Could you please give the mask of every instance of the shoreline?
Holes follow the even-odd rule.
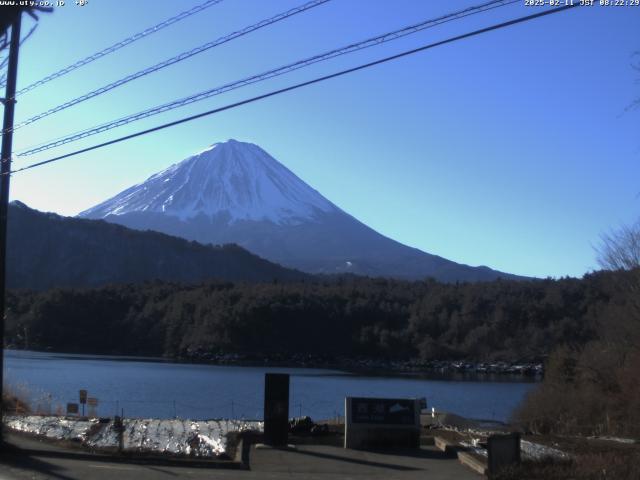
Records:
[[[536,382],[541,381],[544,375],[544,366],[541,362],[497,361],[493,362],[483,361],[440,360],[422,361],[414,359],[405,360],[372,358],[361,356],[357,357],[292,354],[287,355],[277,354],[218,353],[199,351],[189,351],[174,357],[140,356],[128,354],[73,352],[63,352],[52,350],[30,350],[7,346],[5,350],[9,352],[30,352],[63,356],[67,356],[71,359],[86,360],[98,358],[113,361],[127,361],[245,367],[304,368],[342,371],[346,374],[374,376],[423,376],[436,379],[479,380],[497,378]]]

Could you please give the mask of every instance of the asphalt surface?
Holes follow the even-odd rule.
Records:
[[[6,440],[9,445],[0,454],[0,480],[34,480],[51,479],[72,480],[133,479],[137,480],[190,478],[225,479],[303,479],[307,480],[352,479],[385,479],[476,480],[483,478],[460,464],[455,458],[451,458],[433,447],[424,447],[419,450],[390,453],[381,453],[347,450],[335,446],[306,445],[287,450],[251,447],[250,456],[250,470],[245,470],[183,466],[127,463],[116,461],[107,456],[89,454],[78,450],[72,450],[18,435],[6,434]]]

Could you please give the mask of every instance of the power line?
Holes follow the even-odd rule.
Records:
[[[14,130],[30,124],[48,116],[61,111],[95,97],[140,78],[187,59],[198,54],[270,25],[286,19],[290,17],[321,5],[331,0],[312,0],[304,4],[281,13],[239,30],[210,42],[204,44],[152,66],[129,75],[116,81],[75,98],[62,104],[40,113],[14,126]]]
[[[17,92],[16,95],[21,95],[42,85],[69,73],[76,69],[88,64],[118,50],[136,41],[146,37],[195,14],[199,13],[208,8],[222,2],[224,0],[207,0],[201,4],[182,12],[159,23],[124,39],[104,49],[55,72],[25,87]]]
[[[167,128],[208,116],[294,90],[378,65],[443,45],[528,21],[580,6],[576,3],[540,12],[490,26],[406,51],[334,73],[273,91],[198,114],[187,117],[105,142],[78,150],[46,160],[34,163],[7,173],[11,174],[21,172],[94,150],[118,143]]]
[[[518,2],[521,0],[493,0],[486,3],[415,24],[317,55],[255,75],[182,98],[84,130],[38,145],[20,152],[17,156],[26,156],[34,154],[94,135],[146,118],[215,96],[228,92],[235,89],[263,81],[324,61],[394,40],[430,28],[452,21]]]

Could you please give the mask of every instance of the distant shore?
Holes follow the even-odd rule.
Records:
[[[544,365],[540,362],[532,362],[504,361],[488,362],[449,360],[420,361],[415,359],[406,360],[365,357],[330,356],[293,354],[289,355],[281,354],[217,353],[198,351],[189,351],[174,357],[169,357],[134,355],[127,353],[120,354],[112,352],[60,352],[53,349],[39,350],[29,350],[7,345],[6,350],[25,351],[34,351],[67,355],[80,358],[97,356],[116,361],[144,361],[204,364],[224,366],[303,368],[338,370],[348,373],[374,375],[427,375],[431,377],[472,379],[487,377],[522,378],[534,381],[541,380],[544,374]]]
[[[329,356],[307,355],[296,354],[290,355],[277,354],[271,355],[263,355],[236,353],[214,353],[198,351],[192,351],[182,355],[174,360],[184,362],[234,366],[267,366],[301,368],[313,368],[337,370],[342,370],[348,372],[384,375],[389,374],[416,374],[441,375],[445,377],[453,375],[486,376],[500,375],[505,376],[524,377],[540,380],[544,374],[544,365],[540,362],[508,362],[504,361],[490,362],[463,361],[457,360],[444,360],[420,361],[415,359],[405,360],[364,357]]]

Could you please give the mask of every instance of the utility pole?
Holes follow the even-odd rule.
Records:
[[[4,105],[4,113],[2,143],[0,158],[1,163],[0,174],[0,442],[3,442],[2,425],[1,419],[3,412],[2,402],[3,390],[4,350],[4,340],[6,305],[6,277],[7,223],[11,164],[13,131],[18,59],[20,40],[21,12],[18,12],[11,28],[11,38],[5,98],[1,101]]]

